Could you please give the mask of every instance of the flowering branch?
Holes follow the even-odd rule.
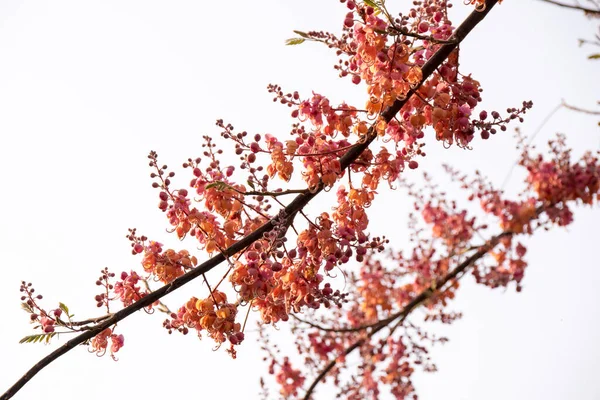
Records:
[[[399,320],[398,324],[403,322],[409,314],[417,308],[434,294],[444,290],[435,288],[442,288],[449,282],[454,279],[477,261],[483,257],[499,243],[502,238],[512,236],[513,232],[507,231],[493,237],[488,243],[480,247],[480,249],[460,264],[453,270],[441,278],[435,281],[435,283],[415,297],[403,309],[387,318],[377,322],[367,336],[358,340],[346,349],[343,353],[344,357],[348,355],[361,346],[368,339],[372,337],[395,320]],[[326,365],[312,383],[304,396],[304,400],[309,400],[319,382],[336,366],[338,357]]]
[[[276,228],[276,219],[272,219],[221,252],[160,288],[150,293],[74,338],[64,344],[37,363],[18,380],[1,396],[0,400],[8,400],[15,394],[40,371],[48,365],[77,346],[86,343],[118,322],[123,320],[135,312],[150,306],[158,300],[189,282],[213,269],[230,257],[242,251],[255,242],[263,238],[265,234]],[[422,67],[422,79],[401,99],[397,99],[379,115],[381,120],[388,124],[408,101],[421,85],[449,56],[478,23],[482,21],[498,0],[486,0],[484,9],[472,12],[456,30],[450,39],[451,43],[444,44],[435,53]],[[360,141],[346,152],[339,160],[341,170],[346,169],[354,163],[377,137],[377,132],[375,125],[371,125]],[[325,188],[325,184],[321,178],[318,184],[309,191],[298,195],[284,210],[285,217],[294,216]],[[426,299],[428,295],[422,294],[405,308],[407,314],[421,302]],[[384,324],[374,329],[371,335],[382,329]]]

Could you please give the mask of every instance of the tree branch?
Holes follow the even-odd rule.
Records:
[[[397,325],[403,322],[408,315],[434,294],[443,291],[443,287],[450,281],[454,279],[463,272],[475,262],[480,259],[498,244],[502,238],[513,235],[513,232],[505,232],[493,237],[487,244],[482,246],[479,250],[464,261],[448,274],[437,280],[434,285],[423,291],[411,301],[401,310],[387,318],[378,322],[365,338],[359,339],[344,351],[344,357],[348,355],[384,328],[394,321],[398,319]],[[335,366],[339,357],[328,363],[315,379],[307,390],[303,400],[309,400],[317,385]],[[434,287],[441,289],[433,289]]]
[[[223,262],[229,257],[243,250],[261,238],[275,227],[276,217],[231,246],[170,283],[149,294],[135,303],[117,312],[109,318],[67,342],[34,365],[1,396],[0,400],[8,400],[15,394],[40,371],[51,363],[77,346],[89,340],[107,328],[126,318],[135,312],[145,308],[166,295],[214,268]],[[392,105],[382,112],[381,117],[386,123],[390,122],[411,97],[418,88],[447,58],[478,23],[482,21],[498,0],[487,0],[485,11],[473,11],[456,30],[450,39],[453,43],[445,44],[423,65],[422,70],[423,77],[421,83],[409,91],[404,99],[397,99]],[[363,138],[340,158],[341,170],[345,169],[351,165],[375,139],[378,135],[373,124]],[[324,185],[321,181],[315,191],[298,195],[285,209],[285,215],[294,215],[306,205],[323,190]]]
[[[441,278],[436,280],[430,287],[422,292],[406,305],[403,309],[380,321],[373,326],[373,330],[369,331],[368,335],[364,338],[358,340],[344,351],[344,357],[362,345],[366,340],[370,338],[394,321],[398,320],[392,329],[396,329],[397,326],[403,322],[408,315],[434,294],[438,292],[442,292],[445,285],[456,278],[495,247],[503,238],[512,236],[515,232],[505,231],[493,237],[485,244],[480,247],[477,252],[473,254],[461,263],[453,270]],[[309,400],[312,393],[317,385],[336,364],[339,357],[335,358],[322,370],[312,383],[304,397],[304,400]],[[536,209],[533,218],[537,217],[543,213],[551,205],[541,206]]]
[[[551,4],[561,7],[582,11],[587,14],[595,15],[596,16],[600,16],[600,10],[596,9],[596,10],[581,6],[563,3],[557,1],[551,0],[538,0],[540,1]]]

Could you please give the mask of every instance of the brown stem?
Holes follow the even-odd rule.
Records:
[[[266,196],[275,197],[284,195],[295,194],[301,194],[306,193],[309,189],[294,189],[278,191],[247,191],[243,192],[233,188],[234,191],[243,195]]]
[[[113,316],[114,315],[110,313],[99,317],[93,318],[92,318],[80,321],[65,321],[57,318],[57,322],[61,325],[65,326],[66,327],[76,327],[88,325],[93,323],[97,323],[105,320]]]
[[[579,112],[591,115],[600,115],[600,111],[597,111],[585,109],[567,104],[563,99],[562,103],[562,107],[563,106],[568,109]]]
[[[274,229],[277,218],[274,218],[233,245],[171,282],[153,292],[129,306],[117,312],[112,316],[89,330],[70,340],[35,364],[4,393],[0,396],[0,400],[8,400],[38,373],[48,365],[77,346],[91,339],[99,333],[136,312],[148,306],[161,298],[219,265],[229,257],[241,251],[263,237],[264,234]],[[487,0],[485,11],[473,11],[456,30],[451,38],[455,43],[442,45],[438,51],[423,65],[422,70],[423,79],[419,85],[410,91],[404,99],[397,99],[392,105],[382,112],[381,117],[388,124],[407,102],[415,91],[447,58],[478,23],[482,21],[498,0]],[[347,151],[340,159],[341,170],[348,168],[378,136],[373,124],[363,140]],[[285,209],[285,215],[292,216],[302,209],[323,190],[324,185],[321,181],[317,188],[313,191],[298,195]]]
[[[561,7],[572,9],[585,12],[585,13],[600,16],[600,10],[596,10],[581,6],[577,5],[568,4],[552,0],[539,0],[541,1]]]
[[[159,309],[159,311],[167,314],[171,316],[172,312],[166,304],[160,301],[158,301],[158,306],[154,308]],[[141,279],[141,281],[147,291],[148,292],[152,292],[152,290],[147,280],[148,279]]]
[[[397,34],[401,34],[405,36],[411,37],[422,40],[437,44],[452,44],[456,43],[456,40],[443,40],[437,39],[431,36],[418,34],[419,33],[412,32],[408,29],[401,27],[393,26],[393,30]]]

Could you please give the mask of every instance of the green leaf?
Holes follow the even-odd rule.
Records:
[[[21,304],[21,308],[27,312],[29,313],[33,313],[33,310],[27,303],[23,302]]]
[[[596,54],[589,55],[588,58],[589,59],[600,59],[600,53],[596,53]]]
[[[50,339],[56,335],[56,332],[51,332],[53,333],[47,334],[45,340],[47,345],[50,341]]]
[[[216,181],[206,185],[206,189],[214,188],[218,190],[222,191],[227,188],[228,188],[232,187],[226,183],[222,181]]]
[[[30,336],[27,336],[19,340],[20,345],[21,344],[29,342],[29,340]]]
[[[379,9],[379,5],[377,5],[374,1],[370,0],[363,0],[363,2],[369,6],[373,7],[376,11],[377,10]]]
[[[49,343],[50,339],[58,334],[56,333],[58,332],[50,332],[52,333],[48,333],[32,335],[26,336],[19,341],[20,344],[27,343],[36,343],[46,341],[44,342]]]
[[[248,185],[254,190],[255,190],[255,186],[252,180],[249,179],[247,182]]]
[[[310,38],[308,34],[301,31],[294,30],[293,32],[297,34],[302,37],[307,39]]]
[[[67,316],[71,316],[69,314],[69,310],[67,306],[64,303],[60,302],[59,303],[59,307]]]
[[[292,39],[287,39],[285,43],[287,45],[298,45],[304,42],[307,39],[301,38],[290,38]]]

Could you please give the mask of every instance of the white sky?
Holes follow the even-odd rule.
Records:
[[[105,265],[115,272],[136,268],[140,259],[132,258],[125,235],[130,226],[159,241],[169,243],[164,217],[157,208],[157,194],[150,186],[146,156],[151,148],[175,171],[189,157],[199,154],[202,134],[219,135],[213,121],[220,117],[246,131],[286,135],[290,122],[288,109],[273,104],[264,87],[271,82],[307,95],[312,89],[337,101],[346,99],[362,105],[364,91],[338,79],[332,67],[336,57],[317,43],[288,48],[283,45],[294,29],[339,31],[346,9],[335,0],[274,1],[222,1],[218,2],[133,0],[77,1],[0,1],[0,161],[4,181],[0,203],[0,251],[4,275],[0,282],[0,300],[4,307],[0,336],[0,392],[56,346],[19,345],[17,340],[30,333],[27,315],[19,309],[19,281],[32,281],[51,309],[62,300],[81,318],[94,315],[95,280]],[[465,313],[464,319],[443,331],[451,341],[433,352],[440,371],[415,378],[421,400],[435,400],[600,398],[599,304],[600,264],[597,257],[599,210],[578,209],[570,229],[538,234],[530,243],[524,291],[519,294],[466,285],[452,307]],[[136,395],[145,398],[184,397],[254,398],[264,369],[251,331],[234,362],[223,351],[213,352],[210,339],[199,343],[192,337],[168,337],[161,326],[163,315],[147,316],[140,313],[118,325],[127,340],[116,364],[108,357],[97,359],[83,348],[70,352],[35,377],[15,398],[105,399]],[[503,110],[530,99],[535,103],[522,129],[530,134],[561,100],[592,109],[600,94],[599,64],[585,60],[592,48],[577,48],[577,38],[592,36],[596,26],[577,14],[532,0],[506,0],[470,35],[461,50],[462,72],[470,72],[483,84],[485,108]],[[474,141],[475,151],[445,150],[432,142],[421,166],[437,172],[442,161],[467,171],[481,168],[500,185],[516,156],[511,134],[506,133],[486,142]],[[535,139],[541,145],[556,132],[565,133],[576,154],[600,145],[596,119],[560,110]],[[404,230],[390,230],[388,211],[371,215],[371,231],[397,237],[396,247],[401,247]],[[379,202],[403,225],[407,203],[400,191]],[[199,281],[170,298],[175,300],[203,293]],[[470,8],[456,3],[456,26]],[[509,190],[518,190],[518,173],[510,181]],[[187,174],[179,182],[188,184]]]

